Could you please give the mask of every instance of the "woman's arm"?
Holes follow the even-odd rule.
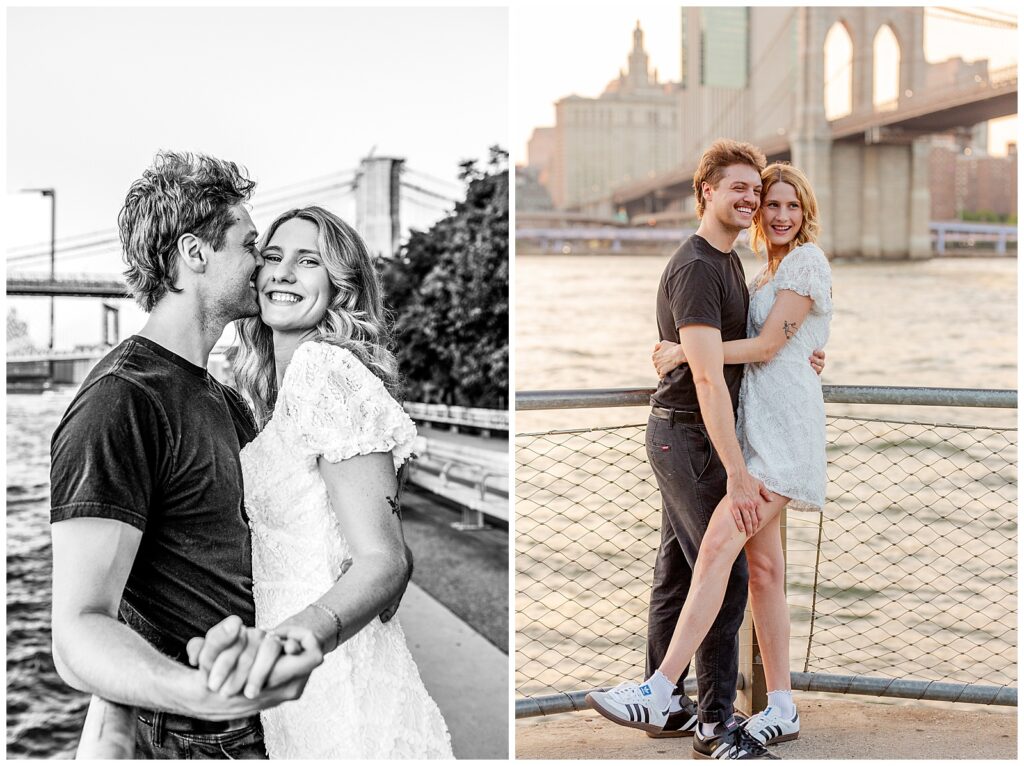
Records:
[[[769,361],[783,348],[790,338],[794,336],[813,306],[813,299],[790,290],[780,290],[777,294],[771,310],[758,336],[741,340],[723,342],[725,364],[737,364]]]
[[[397,479],[391,452],[355,456],[334,464],[319,458],[318,468],[324,481],[343,536],[349,544],[352,566],[338,582],[311,605],[286,620],[274,630],[283,637],[293,625],[311,630],[318,639],[325,654],[354,635],[394,602],[404,586],[409,565],[401,527]]]
[[[723,342],[724,364],[740,364],[769,361],[797,331],[810,311],[813,302],[811,298],[789,290],[779,290],[767,319],[758,337]],[[661,379],[676,367],[687,361],[681,346],[669,341],[656,343],[651,359]],[[819,375],[821,365],[815,366],[813,357],[811,361]],[[822,365],[824,355],[820,354]]]

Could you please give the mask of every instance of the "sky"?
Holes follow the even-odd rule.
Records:
[[[559,5],[519,7],[511,18],[515,42],[513,76],[513,160],[525,164],[527,143],[534,127],[554,125],[554,102],[571,94],[594,98],[625,68],[636,21],[640,21],[651,67],[657,68],[660,81],[680,80],[680,6],[673,4],[637,4],[593,7],[585,12],[585,27],[580,24],[584,15],[579,7]],[[925,12],[925,59],[935,63],[958,55],[969,61],[991,57],[990,67],[997,68],[1015,62],[1019,45],[1014,32],[946,20],[936,11]],[[1016,136],[1016,118],[1001,121],[990,136],[990,150],[1005,153],[1005,143]],[[1011,6],[990,4],[982,7],[1015,13]],[[529,55],[515,55],[517,51],[529,51]]]
[[[27,188],[57,188],[57,238],[113,230],[126,191],[161,148],[201,151],[244,164],[258,184],[253,202],[256,225],[264,228],[277,210],[260,211],[260,194],[355,167],[368,152],[405,158],[414,183],[459,199],[458,162],[472,158],[486,160],[491,144],[508,148],[508,13],[503,8],[118,8],[11,8],[7,10],[7,131],[4,245],[8,249],[49,241],[50,202]],[[98,342],[102,313],[98,300],[57,299],[57,347]],[[47,298],[10,299],[20,318],[29,320],[33,338],[45,346],[48,318]],[[116,244],[110,254],[58,263],[58,273],[118,273],[123,269]],[[424,198],[402,209],[408,222],[423,227],[443,214],[443,204]],[[146,316],[125,301],[121,318],[122,336],[140,327]],[[353,198],[328,195],[318,200],[352,220]],[[40,260],[32,269],[45,272],[49,262]]]

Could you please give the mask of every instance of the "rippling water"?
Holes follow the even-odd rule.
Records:
[[[824,384],[1001,388],[1016,389],[1017,261],[1013,258],[947,258],[918,262],[833,262],[834,310]],[[515,390],[653,387],[657,380],[649,356],[656,337],[654,297],[666,256],[516,256]],[[646,421],[640,409],[517,413],[516,430]],[[973,411],[970,417],[1009,423],[1017,420],[1000,413]],[[749,279],[761,265],[752,257],[742,261]]]
[[[7,757],[73,757],[89,697],[70,689],[55,673],[50,647],[50,604],[51,600],[49,515],[49,439],[75,392],[70,391],[42,394],[8,394],[7,399],[7,522]]]

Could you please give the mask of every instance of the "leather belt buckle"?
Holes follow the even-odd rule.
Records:
[[[703,424],[702,415],[698,412],[664,408],[652,405],[651,414],[660,419],[667,420],[672,425],[677,423],[690,424]]]

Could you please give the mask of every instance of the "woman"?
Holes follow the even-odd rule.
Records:
[[[261,433],[241,453],[247,512],[252,532],[254,593],[257,623],[284,635],[292,625],[312,629],[326,657],[298,700],[261,713],[270,758],[453,758],[445,722],[424,688],[398,622],[377,620],[382,592],[396,593],[407,573],[396,473],[411,453],[416,428],[393,397],[398,381],[396,361],[388,349],[381,289],[372,261],[359,235],[339,218],[317,206],[286,212],[270,225],[262,250],[263,262],[256,280],[261,317],[240,321],[236,382],[254,409]]]
[[[763,745],[797,738],[800,720],[792,700],[789,665],[789,621],[784,589],[784,563],[779,524],[781,510],[786,507],[820,511],[825,499],[826,472],[824,407],[819,380],[806,359],[827,342],[832,311],[830,267],[824,253],[813,243],[819,230],[817,202],[805,176],[790,165],[775,163],[762,170],[761,206],[753,225],[752,248],[765,247],[767,262],[750,284],[747,339],[723,343],[725,364],[746,364],[737,416],[737,433],[749,471],[767,487],[772,498],[759,508],[760,524],[750,537],[737,527],[724,499],[714,511],[701,545],[688,594],[662,665],[646,682],[657,706],[666,708],[676,683],[713,623],[723,599],[729,572],[740,551],[746,551],[750,574],[751,604],[769,690],[769,706],[746,722],[747,733]],[[610,692],[587,695],[593,706],[606,715],[639,696],[638,685],[625,683]],[[660,343],[653,358],[660,377],[687,360],[678,343]]]

